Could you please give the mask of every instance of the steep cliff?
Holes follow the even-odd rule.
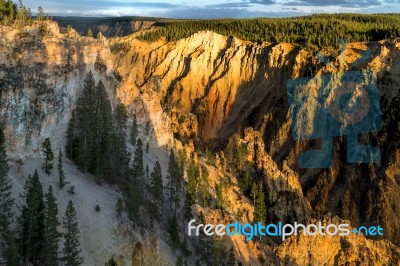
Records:
[[[84,17],[57,17],[57,16],[52,19],[57,22],[63,30],[66,30],[68,26],[72,26],[76,31],[83,35],[87,34],[89,27],[96,34],[100,31],[105,37],[125,36],[141,30],[144,30],[149,28],[155,23],[155,19],[144,20],[144,18],[136,18],[132,17],[120,18]]]
[[[254,142],[263,143],[257,146],[261,153],[254,162],[265,174],[271,211],[278,218],[294,221],[331,213],[351,221],[354,226],[381,224],[385,229],[385,238],[399,244],[399,209],[400,203],[396,193],[399,189],[398,171],[399,142],[396,105],[399,94],[399,40],[349,44],[341,51],[326,49],[319,51],[315,48],[282,43],[264,43],[259,45],[209,32],[200,32],[176,42],[159,42],[147,43],[128,37],[113,41],[126,44],[125,49],[121,50],[115,68],[123,78],[117,92],[118,96],[125,104],[129,104],[139,95],[152,94],[160,100],[164,113],[169,115],[173,135],[185,143],[190,138],[217,150],[224,149],[234,133],[238,133],[245,139],[238,141],[246,143],[251,148]],[[292,123],[285,84],[288,79],[349,71],[361,71],[370,68],[376,76],[379,94],[380,109],[382,113],[383,129],[377,134],[364,134],[361,140],[375,143],[382,153],[381,164],[346,164],[345,138],[335,138],[333,166],[329,169],[301,169],[296,162],[301,151],[320,144],[306,141],[295,142],[290,134]],[[331,60],[329,65],[318,57],[321,53]],[[279,214],[273,209],[289,212]],[[319,125],[309,124],[311,128]],[[250,132],[247,127],[254,128]]]
[[[261,173],[266,186],[267,218],[289,222],[309,222],[329,213],[350,221],[352,226],[380,224],[385,230],[384,240],[375,241],[359,236],[344,239],[337,237],[327,238],[293,237],[280,244],[247,243],[242,239],[232,241],[243,262],[298,265],[333,263],[355,265],[362,263],[389,265],[399,263],[400,223],[399,171],[400,165],[399,136],[393,129],[398,119],[397,100],[399,96],[400,45],[396,40],[349,44],[341,58],[337,51],[326,49],[322,51],[334,64],[326,65],[318,59],[318,49],[310,47],[303,48],[293,44],[279,43],[256,44],[208,32],[200,32],[176,42],[163,41],[148,43],[137,40],[134,35],[108,40],[82,37],[74,31],[61,33],[56,23],[48,22],[22,28],[0,27],[0,63],[1,114],[9,143],[9,153],[12,159],[38,158],[41,140],[49,136],[56,150],[64,147],[66,127],[81,90],[86,71],[93,71],[96,80],[102,80],[114,105],[118,99],[127,106],[129,111],[136,113],[140,124],[151,126],[151,133],[145,136],[155,147],[150,159],[165,157],[165,148],[189,146],[193,154],[200,152],[205,145],[220,155],[217,159],[226,160],[222,154],[229,154],[237,144],[247,145],[246,158]],[[382,116],[384,123],[382,133],[369,136],[383,152],[381,164],[361,165],[346,164],[344,142],[340,137],[334,141],[334,164],[329,170],[299,168],[297,161],[300,152],[315,145],[306,141],[295,142],[291,135],[291,120],[286,85],[288,79],[327,73],[334,73],[360,58],[368,48],[373,55],[356,69],[372,68],[377,78]],[[170,250],[160,238],[145,235],[129,238],[124,224],[115,229],[119,235],[113,244],[120,245],[117,251],[129,257],[132,253],[134,262],[143,254],[158,263],[160,259],[171,258]],[[227,175],[220,162],[212,164],[199,158],[200,165],[209,169],[210,179],[214,182]],[[84,248],[93,250],[92,255],[105,260],[104,248],[95,248],[90,243]],[[227,211],[233,213],[239,211],[234,201],[237,197],[234,186],[228,191],[233,205]],[[149,247],[159,240],[161,250],[154,253]],[[228,221],[218,210],[209,215]],[[162,168],[167,169],[167,162],[163,161]],[[83,236],[93,240],[89,232]],[[242,202],[248,212],[252,209]],[[393,259],[381,261],[383,257]],[[365,261],[358,259],[370,257]]]
[[[62,34],[56,22],[47,21],[23,27],[0,27],[0,82],[1,98],[0,111],[7,140],[8,155],[10,159],[10,176],[13,181],[13,193],[19,205],[24,184],[28,176],[38,169],[43,188],[47,191],[49,185],[58,189],[57,177],[45,174],[41,169],[42,153],[40,149],[44,138],[50,138],[55,152],[65,147],[65,136],[69,119],[83,88],[83,81],[88,71],[92,71],[96,80],[104,83],[112,103],[115,107],[116,101],[116,89],[119,83],[113,72],[114,59],[106,39],[97,40],[80,36],[73,30]],[[113,187],[99,186],[90,175],[85,175],[77,170],[75,166],[67,160],[64,164],[65,173],[70,186],[76,187],[74,195],[69,194],[66,188],[62,190],[57,189],[57,199],[59,206],[59,220],[64,213],[68,200],[73,200],[77,210],[81,240],[82,254],[86,265],[101,265],[113,255],[120,262],[127,265],[142,256],[141,250],[147,250],[153,261],[163,261],[163,265],[171,265],[173,260],[168,247],[163,241],[152,234],[138,228],[133,231],[131,222],[125,217],[116,218],[115,207],[118,198],[123,196]],[[98,215],[94,212],[94,204],[100,204],[102,212]],[[156,250],[149,250],[149,245],[161,247]],[[19,209],[14,212],[19,216]]]

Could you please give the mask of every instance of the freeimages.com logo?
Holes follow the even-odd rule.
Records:
[[[292,135],[295,140],[304,140],[321,139],[321,149],[303,151],[299,156],[298,163],[301,168],[330,168],[332,163],[333,138],[339,136],[346,136],[347,146],[347,163],[379,163],[381,158],[380,151],[375,147],[358,143],[358,135],[362,133],[377,132],[382,128],[381,114],[379,107],[379,98],[376,77],[372,69],[342,72],[338,70],[335,74],[325,74],[318,76],[299,78],[288,80],[286,84],[292,122]],[[372,53],[368,49],[359,60],[350,65],[349,69],[372,57]],[[346,43],[342,43],[341,47],[342,53],[339,59],[343,64]],[[326,64],[330,63],[321,55],[319,59]]]
[[[240,224],[239,222],[231,223],[227,225],[221,224],[216,225],[210,224],[196,224],[196,220],[192,219],[188,224],[188,236],[198,236],[202,234],[209,236],[217,235],[222,236],[226,235],[231,236],[239,235],[240,236],[244,236],[247,241],[251,240],[255,237],[259,236],[280,237],[283,241],[292,235],[296,236],[302,234],[305,236],[314,236],[318,235],[325,236],[349,236],[351,233],[360,235],[361,234],[368,236],[383,236],[383,228],[380,226],[361,226],[358,228],[351,229],[349,224],[324,224],[321,222],[314,224],[309,224],[305,225],[300,223],[295,222],[294,224],[284,224],[281,222],[275,223],[277,224],[272,223],[265,225],[260,222],[252,224],[247,223],[245,224]]]

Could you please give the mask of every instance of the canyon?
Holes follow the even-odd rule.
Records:
[[[238,145],[246,145],[245,161],[253,163],[262,176],[266,189],[267,221],[299,222],[309,223],[316,219],[338,223],[340,219],[348,221],[352,227],[379,225],[384,228],[384,238],[371,238],[355,235],[347,237],[324,237],[294,236],[283,242],[268,244],[258,241],[246,242],[242,236],[224,240],[235,249],[236,257],[245,265],[400,265],[400,138],[399,133],[400,39],[394,39],[363,43],[349,43],[343,51],[326,48],[307,47],[286,43],[267,43],[257,44],[208,31],[197,32],[188,38],[173,42],[164,41],[146,42],[137,39],[137,33],[121,37],[107,38],[102,36],[98,39],[82,36],[73,29],[62,31],[56,22],[46,21],[20,27],[0,26],[0,83],[1,95],[0,112],[6,135],[16,197],[20,191],[27,174],[35,168],[35,159],[40,158],[40,142],[47,137],[51,138],[55,150],[64,149],[67,125],[82,89],[87,71],[93,72],[96,81],[103,81],[114,108],[119,101],[126,106],[130,114],[136,113],[140,126],[151,125],[151,134],[140,131],[141,137],[152,146],[146,160],[151,165],[158,159],[164,171],[168,168],[168,149],[184,150],[208,170],[210,182],[214,185],[228,177],[233,180],[227,194],[231,203],[224,213],[195,205],[196,213],[204,212],[207,221],[230,221],[229,217],[241,209],[252,213],[250,200],[238,195],[238,178],[224,169],[229,156]],[[297,162],[299,154],[303,151],[319,145],[305,140],[295,141],[291,134],[292,120],[285,81],[295,78],[354,70],[361,71],[368,68],[372,70],[377,80],[383,127],[380,132],[363,134],[359,140],[372,142],[381,150],[382,158],[380,164],[346,164],[346,138],[338,137],[333,140],[333,166],[328,169],[301,169]],[[99,265],[113,254],[125,265],[138,265],[144,260],[150,265],[174,265],[176,259],[169,243],[163,239],[164,229],[155,234],[136,228],[126,219],[117,220],[109,215],[102,217],[104,225],[93,219],[80,218],[82,233],[85,260],[91,265]],[[102,202],[106,212],[111,213],[112,207],[120,192],[113,186],[99,186],[87,176],[76,172],[72,162],[67,162],[69,174],[74,176],[73,180],[83,179],[85,189],[102,195],[95,199],[76,197],[81,213],[87,212],[84,206],[95,200]],[[217,155],[218,160],[212,164],[204,156],[205,146]],[[373,56],[354,67],[349,67],[370,50]],[[323,53],[332,63],[326,64],[318,59],[318,53]],[[59,202],[66,201],[66,192],[57,195]],[[19,160],[25,161],[22,173],[17,170]],[[113,240],[107,240],[110,234],[114,235]],[[89,230],[94,224],[97,231]]]

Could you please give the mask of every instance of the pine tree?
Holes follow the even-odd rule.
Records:
[[[163,208],[164,197],[163,194],[163,183],[161,167],[158,161],[156,161],[154,168],[151,174],[150,193],[152,194],[153,202],[154,206],[155,204],[155,216],[158,220],[162,220]]]
[[[137,145],[135,150],[133,162],[132,169],[129,182],[128,195],[128,207],[129,215],[132,220],[136,222],[140,222],[139,215],[139,210],[141,203],[140,190],[144,195],[143,191],[144,187],[143,182],[144,184],[143,154],[142,143],[140,139],[137,140]]]
[[[179,231],[178,221],[177,220],[176,215],[174,215],[170,223],[170,236],[171,234],[172,243],[174,248],[178,248],[180,246]]]
[[[61,150],[59,152],[58,158],[58,162],[57,166],[59,177],[59,188],[62,189],[67,184],[69,184],[64,180],[66,179],[65,174],[63,168],[63,154]]]
[[[260,182],[258,186],[258,191],[256,200],[254,218],[255,218],[255,222],[260,222],[263,224],[265,223],[266,219],[266,211],[267,211],[265,203],[265,198],[263,190],[263,186],[261,182]]]
[[[146,180],[149,180],[150,176],[150,173],[148,172],[150,172],[148,164],[146,164],[145,172],[145,176]]]
[[[14,240],[14,233],[11,227],[11,224],[13,220],[13,214],[12,209],[14,202],[14,200],[11,193],[12,189],[12,184],[10,179],[8,176],[9,167],[8,164],[8,160],[6,152],[6,142],[4,134],[3,129],[0,129],[0,239],[3,239],[5,243],[5,254],[3,254],[7,260],[7,265],[18,265],[18,255],[16,251]],[[0,245],[2,245],[1,241]]]
[[[125,138],[125,132],[127,116],[125,106],[119,103],[113,113],[111,103],[104,85],[101,81],[96,85],[92,72],[89,72],[85,78],[83,91],[78,100],[76,111],[71,118],[67,133],[67,150],[68,154],[76,164],[80,168],[86,173],[87,172],[94,174],[98,182],[106,181],[110,183],[117,181],[126,182],[129,171],[129,155],[126,149]]]
[[[140,223],[140,217],[139,212],[141,201],[138,186],[138,184],[134,176],[130,176],[128,188],[128,195],[127,206],[129,218],[135,222],[136,223]]]
[[[67,144],[65,149],[66,151],[66,156],[72,160],[73,160],[77,159],[75,157],[76,140],[74,135],[75,123],[75,111],[72,111],[71,117],[69,122],[66,135],[67,135]]]
[[[58,252],[59,242],[61,234],[59,233],[57,228],[60,224],[58,220],[58,209],[56,199],[53,193],[52,187],[50,186],[45,196],[45,233],[44,252],[44,256],[43,265],[50,266],[54,266],[59,264]]]
[[[168,184],[169,195],[170,205],[170,209],[172,209],[172,203],[174,203],[175,209],[175,213],[178,207],[179,209],[180,196],[182,185],[182,172],[180,171],[178,162],[177,162],[173,151],[171,150],[169,158],[168,169],[168,176],[167,174]]]
[[[229,266],[236,266],[236,259],[234,250],[233,246],[232,246],[229,252],[228,260],[227,261],[226,265]]]
[[[192,199],[195,199],[196,197],[197,190],[197,186],[199,179],[200,171],[199,173],[199,168],[195,161],[192,158],[189,162],[187,170],[187,177],[188,181],[187,186],[187,193],[189,193]]]
[[[177,260],[175,265],[178,266],[184,266],[184,261],[182,257],[183,256],[179,256]]]
[[[187,177],[188,181],[187,183],[185,197],[185,201],[183,207],[184,217],[189,221],[192,217],[192,206],[195,202],[197,191],[197,187],[200,171],[199,173],[199,168],[196,163],[192,158],[189,162],[186,173],[187,173]]]
[[[44,256],[43,249],[45,234],[45,213],[44,215],[45,206],[43,198],[43,193],[37,170],[36,169],[33,176],[28,178],[25,185],[24,190],[25,203],[22,208],[21,215],[19,219],[21,254],[25,262],[34,264],[35,265],[40,263]]]
[[[63,255],[62,260],[66,266],[77,266],[83,264],[83,259],[80,255],[81,252],[79,238],[80,233],[78,227],[79,225],[77,219],[77,214],[72,201],[69,201],[63,220],[64,235],[64,240]]]
[[[51,174],[51,170],[53,169],[53,165],[52,160],[54,159],[54,155],[52,150],[51,143],[49,138],[46,138],[42,144],[42,150],[44,157],[45,163],[44,161],[43,168],[47,175]]]
[[[40,5],[38,8],[37,16],[37,20],[41,21],[42,20],[43,20],[45,16],[44,13],[43,9]]]
[[[132,173],[136,180],[137,180],[140,187],[140,191],[144,192],[144,177],[145,171],[143,163],[143,146],[140,137],[137,141],[136,150],[135,148],[133,163],[133,169]]]
[[[136,145],[136,143],[138,135],[138,127],[136,114],[134,114],[133,117],[131,130],[130,139],[132,145]]]
[[[190,220],[191,219],[193,215],[192,214],[192,206],[195,202],[193,196],[187,191],[185,194],[185,199],[183,208],[184,216],[186,220]]]
[[[124,207],[123,204],[123,202],[121,198],[119,198],[116,204],[116,209],[117,217],[120,217]]]
[[[190,252],[188,245],[187,240],[185,237],[184,240],[182,244],[182,251],[185,257],[189,257],[187,256],[191,255],[191,250]]]
[[[92,126],[91,130],[93,134],[93,160],[90,166],[90,172],[92,173],[101,180],[104,180],[105,177],[109,175],[111,168],[111,160],[110,156],[112,149],[112,144],[110,140],[112,135],[113,123],[112,110],[110,101],[108,95],[101,80],[95,88],[94,107],[95,105],[94,115],[92,119]]]
[[[209,201],[211,196],[209,190],[210,190],[210,186],[208,178],[208,173],[206,169],[204,167],[200,173],[199,183],[200,183],[199,187],[198,200],[203,204],[202,206],[206,207],[209,205]]]
[[[126,108],[123,104],[119,103],[118,103],[115,109],[114,122],[115,120],[115,127],[114,127],[117,134],[121,136],[125,136],[125,132],[127,121],[128,116]]]
[[[212,240],[211,247],[211,251],[213,263],[211,264],[216,265],[224,265],[225,263],[225,259],[227,255],[227,253],[224,244],[223,239],[219,237],[215,236],[210,239]]]
[[[87,37],[93,37],[93,35],[94,37],[93,32],[91,28],[89,28],[87,33]]]
[[[253,207],[255,207],[255,203],[258,193],[258,187],[256,182],[253,182],[253,184],[251,188],[251,196],[253,200]]]
[[[117,266],[118,265],[113,256],[105,263],[105,266]]]
[[[94,123],[93,118],[95,117],[96,109],[94,98],[95,92],[95,81],[92,72],[89,72],[86,76],[84,82],[84,88],[82,94],[78,100],[75,114],[76,122],[77,134],[75,144],[77,148],[76,153],[77,157],[73,158],[79,167],[83,169],[85,173],[89,170],[93,162],[94,138]]]
[[[126,109],[124,105],[119,103],[116,108],[113,116],[114,124],[111,139],[111,177],[114,179],[108,180],[113,182],[118,180],[121,182],[125,182],[128,176],[129,172],[129,166],[130,156],[127,151],[126,147],[125,136],[125,132],[127,120],[127,113]]]

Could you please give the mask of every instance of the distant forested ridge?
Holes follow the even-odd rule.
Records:
[[[281,42],[296,43],[304,45],[316,45],[320,47],[331,46],[338,47],[340,39],[345,39],[349,42],[356,42],[375,41],[400,36],[400,14],[316,14],[311,16],[284,18],[231,19],[201,20],[166,20],[157,22],[153,25],[160,27],[155,30],[144,33],[137,38],[147,41],[155,41],[163,37],[168,41],[175,41],[189,36],[199,31],[209,30],[223,35],[234,36],[240,39],[259,43],[264,42]]]

